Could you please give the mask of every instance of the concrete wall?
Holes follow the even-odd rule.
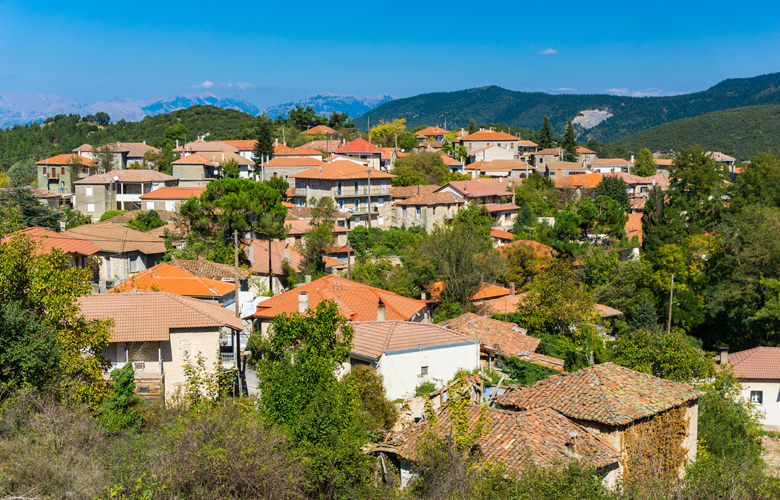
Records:
[[[288,177],[290,176],[310,169],[313,167],[271,167],[267,166],[263,168],[264,178],[261,174],[261,179],[269,180],[274,176],[281,177],[288,181],[290,187],[296,187],[296,179]]]
[[[439,205],[427,206],[423,205],[419,206],[420,210],[420,219],[417,219],[417,206],[411,205],[395,206],[393,226],[410,228],[408,227],[420,226],[425,227],[428,232],[432,231],[435,225],[443,223],[453,217],[459,209],[458,205]]]
[[[358,186],[355,191],[355,180],[348,180],[340,181],[342,185],[341,195],[339,195],[337,189],[339,181],[325,180],[299,179],[296,188],[296,199],[303,200],[306,206],[310,206],[310,199],[315,198],[330,197],[334,199],[338,210],[344,212],[352,213],[353,217],[349,220],[352,228],[358,225],[368,226],[366,210],[368,201],[367,190],[367,180],[357,180]],[[372,227],[388,228],[392,226],[392,204],[390,179],[371,179],[371,221]]]
[[[206,181],[207,177],[206,173],[207,167],[202,165],[174,164],[172,167],[173,175],[181,180],[180,181],[179,185],[193,185],[191,181]]]
[[[389,400],[414,396],[415,388],[424,382],[433,381],[439,388],[452,379],[459,369],[472,370],[479,366],[479,343],[467,343],[455,345],[393,352],[382,355],[377,364],[377,372],[383,376],[383,383]],[[422,367],[427,367],[427,375],[421,375]]]
[[[741,382],[742,387],[741,394],[746,400],[750,400],[751,391],[762,391],[763,401],[759,404],[755,404],[756,408],[764,413],[761,423],[765,425],[780,426],[780,380],[754,380],[748,379]]]
[[[186,381],[184,373],[185,358],[189,355],[190,363],[194,365],[198,354],[202,354],[205,361],[205,365],[207,373],[214,373],[214,364],[221,361],[219,344],[221,333],[217,328],[202,328],[200,329],[176,329],[171,331],[170,338],[171,361],[164,364],[165,376],[165,386],[166,400],[170,400],[177,392],[181,392]]]
[[[116,196],[116,189],[111,189],[109,194],[109,185],[97,184],[95,185],[76,185],[75,201],[74,202],[75,209],[84,214],[92,217],[93,221],[97,221],[107,211],[116,209],[117,205]]]

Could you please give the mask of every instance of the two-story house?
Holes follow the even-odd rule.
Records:
[[[457,212],[466,202],[447,192],[420,194],[404,199],[396,201],[393,223],[394,227],[405,227],[422,226],[429,232],[433,230],[435,226],[453,218]]]
[[[468,203],[472,202],[476,203],[483,204],[490,213],[496,218],[496,227],[505,227],[512,226],[514,219],[519,208],[514,202],[514,194],[509,192],[504,188],[491,184],[481,182],[478,180],[471,180],[469,181],[456,181],[450,182],[438,189],[435,193],[449,193],[453,195],[458,199]]]
[[[376,146],[361,138],[358,138],[342,146],[335,151],[336,154],[367,161],[370,167],[379,170],[381,167],[383,150]]]
[[[160,150],[147,145],[145,141],[140,143],[131,143],[119,142],[106,144],[97,148],[86,143],[71,151],[83,157],[98,162],[100,154],[106,154],[111,156],[110,163],[110,168],[115,169],[120,169],[127,168],[133,164],[142,165],[144,161],[145,154],[149,152],[156,154],[160,152]]]
[[[429,146],[436,148],[441,148],[443,144],[445,136],[451,132],[438,126],[432,127],[428,127],[415,133],[415,135],[419,141],[419,145],[423,148]]]
[[[594,173],[604,174],[614,172],[622,172],[629,173],[631,163],[627,160],[620,158],[606,158],[602,159],[597,159],[588,164],[587,167]]]
[[[178,178],[153,170],[132,170],[114,170],[101,174],[96,174],[74,182],[75,190],[75,208],[85,214],[90,216],[95,220],[99,219],[102,214],[110,210],[136,210],[142,208],[141,196],[162,187],[168,187],[177,186],[179,182]]]
[[[162,187],[153,191],[140,196],[142,204],[142,210],[150,210],[172,212],[178,212],[182,204],[191,198],[200,198],[201,194],[206,190],[206,187],[197,187],[178,186],[174,187]]]
[[[36,163],[37,173],[37,187],[49,196],[56,195],[58,199],[55,209],[65,204],[70,204],[74,193],[74,181],[97,173],[95,162],[88,158],[81,157],[75,154],[61,154]]]
[[[290,176],[295,182],[295,199],[298,204],[308,206],[313,198],[329,197],[335,199],[338,210],[352,215],[351,224],[378,227],[388,227],[392,224],[391,215],[391,180],[394,176],[388,173],[373,169],[348,160],[338,160]]]
[[[566,152],[563,148],[558,147],[539,150],[530,155],[532,159],[531,163],[540,171],[544,171],[548,162],[561,162],[564,160]],[[590,164],[597,160],[597,153],[582,146],[577,147],[578,162],[584,165]]]
[[[513,159],[517,157],[519,138],[507,133],[483,129],[477,132],[469,134],[462,138],[460,142],[467,150],[470,156],[475,151],[494,146],[504,149],[511,152],[512,156],[508,158],[491,158],[487,160],[496,159]]]
[[[261,180],[268,180],[277,176],[285,179],[291,187],[295,187],[295,177],[290,177],[296,174],[303,172],[307,170],[325,165],[325,163],[319,159],[308,156],[276,156],[268,162],[263,164],[261,168]]]

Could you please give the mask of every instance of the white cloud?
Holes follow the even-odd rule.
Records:
[[[557,88],[556,89],[552,89],[553,91],[566,92],[570,92],[578,90],[574,88]]]
[[[231,83],[225,84],[225,88],[231,88],[235,87],[243,91],[243,90],[252,89],[256,86],[252,84],[247,82],[238,82],[236,83]]]
[[[200,87],[209,89],[210,88],[214,87],[215,83],[209,80],[207,80],[198,85],[195,85],[195,87]]]
[[[555,49],[551,48],[547,48],[538,52],[538,55],[554,55],[559,54],[559,51]]]
[[[654,96],[658,96],[665,95],[663,89],[653,87],[641,90],[633,90],[625,88],[610,88],[605,90],[606,93],[611,94],[622,96],[641,97]]]
[[[217,83],[207,80],[199,84],[193,85],[192,84],[191,88],[218,89],[232,89],[236,88],[242,91],[255,88],[255,85],[247,82],[225,83]]]

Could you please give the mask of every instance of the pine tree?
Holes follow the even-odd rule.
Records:
[[[574,162],[578,161],[576,134],[571,119],[567,123],[566,129],[562,146],[565,152],[564,161],[570,162]]]
[[[635,330],[656,326],[658,321],[657,312],[650,293],[643,293],[631,312],[630,326]]]
[[[633,174],[642,177],[654,176],[657,171],[657,165],[653,158],[649,149],[643,148],[637,156]]]
[[[472,134],[478,131],[477,125],[475,120],[472,118],[471,117],[469,124],[469,129],[468,127],[469,134]]]
[[[543,123],[541,128],[539,131],[539,141],[538,145],[540,149],[545,149],[554,147],[553,132],[552,127],[549,121],[549,118],[545,115],[543,119]]]
[[[274,146],[272,134],[273,132],[273,123],[264,116],[259,118],[259,124],[257,128],[257,140],[253,155],[253,160],[255,163],[255,173],[260,174],[260,166],[262,162],[272,159],[274,154]]]

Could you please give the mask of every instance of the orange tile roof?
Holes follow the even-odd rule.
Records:
[[[86,166],[94,166],[94,161],[88,158],[80,156],[76,154],[61,154],[50,158],[36,162],[36,165],[48,166],[66,166],[71,165],[75,162],[79,162]]]
[[[231,140],[211,141],[214,142],[220,142],[231,146],[241,151],[245,151],[254,150],[256,146],[257,140],[253,139],[249,139],[245,140]]]
[[[316,149],[309,148],[305,146],[301,146],[293,149],[297,153],[295,154],[303,155],[316,156],[320,157],[322,156],[322,152]]]
[[[289,176],[293,178],[310,179],[367,179],[369,168],[371,179],[389,179],[395,177],[394,175],[368,167],[360,165],[351,161],[342,160],[328,163],[320,167],[317,167]]]
[[[359,355],[375,359],[379,359],[384,353],[446,345],[478,342],[474,335],[470,333],[463,333],[431,324],[394,320],[396,321],[353,321],[354,335],[352,352]]]
[[[518,146],[531,147],[538,147],[538,144],[535,143],[529,140],[519,140],[518,142]]]
[[[83,225],[66,231],[62,234],[88,241],[106,251],[123,253],[127,252],[138,251],[147,255],[161,254],[166,251],[165,243],[158,237],[106,221],[97,223]]]
[[[447,154],[442,151],[439,151],[435,153],[439,155],[443,158],[442,159],[447,166],[458,166],[458,167],[462,166],[462,163],[453,157]]]
[[[327,126],[323,125],[318,125],[305,131],[301,132],[301,135],[319,135],[336,134],[335,130]]]
[[[207,158],[196,153],[194,153],[184,156],[172,162],[175,166],[177,164],[192,165],[217,165],[218,163],[212,160],[208,160]]]
[[[529,240],[516,240],[498,249],[501,254],[504,255],[513,248],[520,246],[525,246],[531,248],[537,256],[546,259],[552,259],[556,253],[552,247],[535,241]]]
[[[270,167],[316,167],[325,165],[325,163],[316,158],[304,157],[274,156],[266,165]]]
[[[582,421],[593,421],[612,426],[626,425],[640,419],[649,417],[699,398],[703,393],[686,384],[658,378],[610,363],[586,367],[576,372],[554,375],[531,386],[499,396],[495,401],[503,408],[521,410],[540,408],[551,408],[570,418]]]
[[[397,295],[387,291],[344,279],[337,276],[329,275],[271,298],[258,304],[256,313],[249,318],[270,319],[282,313],[292,313],[298,311],[298,300],[300,292],[308,292],[309,308],[314,308],[321,300],[332,300],[338,303],[340,313],[351,321],[373,321],[377,319],[377,308],[380,298],[386,306],[386,319],[406,321],[423,312],[427,306],[425,302]]]
[[[110,291],[114,293],[135,289],[169,292],[178,295],[193,297],[202,297],[217,298],[226,296],[235,291],[235,284],[233,283],[204,278],[165,263],[161,263],[144,271],[138,273],[119,284]]]
[[[634,236],[638,237],[639,244],[641,245],[643,240],[642,221],[643,214],[639,213],[630,213],[627,220],[625,229],[627,234],[626,238],[630,239]]]
[[[620,452],[592,431],[559,413],[548,408],[520,412],[474,406],[469,406],[467,410],[468,427],[472,433],[476,427],[480,420],[483,431],[476,440],[480,455],[487,463],[500,464],[511,474],[519,474],[530,463],[536,466],[550,469],[565,466],[584,457],[596,468],[605,468],[619,462],[621,456]],[[402,431],[390,433],[382,444],[394,450],[397,455],[413,462],[418,460],[427,442],[425,438],[430,430],[440,438],[449,438],[453,428],[461,423],[456,423],[449,406],[445,405],[437,411],[435,422],[424,420],[408,427]],[[576,453],[573,449],[572,436],[576,436]]]
[[[732,369],[735,376],[745,379],[774,380],[780,380],[780,348],[776,347],[757,347],[750,349],[736,352],[728,354],[728,364]]]
[[[561,154],[563,148],[546,148],[548,149],[543,149],[536,152],[535,155],[553,155],[557,156]],[[596,152],[581,146],[577,146],[577,154],[596,154]]]
[[[488,183],[484,183],[480,180],[470,180],[468,181],[452,181],[439,188],[439,192],[445,190],[445,188],[450,187],[468,198],[491,196],[511,196],[512,193]]]
[[[361,138],[358,138],[348,143],[341,147],[336,150],[337,153],[380,153],[383,151],[376,146]]]
[[[489,284],[483,282],[481,288],[476,292],[472,296],[470,300],[485,300],[497,297],[502,297],[510,293],[509,289],[495,285]],[[433,283],[428,286],[428,292],[432,300],[437,300],[446,287],[444,282],[439,281]]]
[[[535,170],[535,168],[528,165],[522,160],[494,160],[486,162],[476,162],[465,166],[465,169],[470,170],[478,168],[482,171],[500,171],[523,170]]]
[[[47,229],[36,227],[32,227],[4,236],[0,242],[5,243],[18,236],[25,236],[31,238],[40,244],[39,252],[47,254],[55,249],[59,249],[66,254],[76,254],[88,256],[93,255],[101,251],[101,248],[88,241],[70,236],[63,233],[57,233]]]
[[[169,341],[171,329],[192,328],[225,327],[240,331],[244,328],[241,320],[235,317],[235,313],[218,305],[166,292],[153,292],[136,289],[122,293],[95,294],[76,298],[82,314],[87,320],[100,320],[109,319],[113,320],[110,342]]]
[[[428,127],[415,133],[416,136],[436,136],[449,134],[450,132],[440,127],[437,126],[433,127]]]
[[[428,185],[404,186],[391,186],[391,194],[393,199],[404,199],[423,194],[431,194],[438,190],[441,186],[434,184]]]
[[[603,179],[601,175],[594,173],[589,174],[585,174],[571,175],[555,180],[555,187],[558,189],[571,189],[578,188],[595,189],[600,184]],[[552,164],[548,164],[549,168]]]
[[[493,228],[491,228],[490,235],[493,238],[512,241],[515,237],[514,233]]]
[[[307,231],[316,227],[313,223],[313,219],[287,219],[284,224],[290,227],[288,235],[295,236],[303,235]],[[341,233],[347,233],[351,230],[334,223],[333,231],[334,235]]]
[[[199,198],[202,193],[206,190],[206,187],[175,186],[177,187],[162,187],[140,196],[139,198],[145,200],[155,199],[176,200],[185,200],[194,197]]]
[[[283,271],[282,267],[286,255],[288,263],[294,270],[299,271],[303,269],[303,260],[296,246],[283,241],[270,241],[271,253],[271,265],[274,275],[281,275]],[[245,254],[250,262],[252,272],[264,275],[268,275],[269,260],[268,256],[269,242],[265,240],[252,239],[245,250]]]
[[[517,141],[518,138],[508,133],[488,130],[482,130],[468,135],[461,140],[466,141],[479,141],[500,140],[504,140]]]
[[[613,166],[628,167],[631,163],[627,160],[620,158],[605,158],[603,159],[597,159],[588,164],[591,166]]]
[[[294,154],[294,149],[283,144],[279,144],[274,147],[274,156],[288,156],[292,154]]]

